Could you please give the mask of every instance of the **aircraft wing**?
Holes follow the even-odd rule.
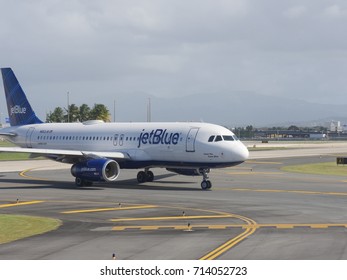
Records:
[[[29,153],[38,156],[43,156],[54,159],[58,161],[65,161],[64,159],[89,158],[108,158],[122,160],[131,160],[130,156],[126,153],[120,152],[108,152],[86,151],[63,150],[55,149],[43,149],[31,148],[9,147],[0,147],[0,152],[14,152]],[[71,161],[66,159],[66,163]],[[75,161],[73,160],[71,162]]]

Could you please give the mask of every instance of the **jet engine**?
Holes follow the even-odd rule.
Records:
[[[115,181],[120,173],[120,169],[119,165],[116,161],[104,158],[98,159],[92,159],[87,161],[74,164],[71,168],[71,173],[75,178],[77,183],[77,179],[84,181],[104,181],[108,182]]]

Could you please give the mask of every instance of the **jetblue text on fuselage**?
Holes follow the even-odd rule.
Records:
[[[139,149],[142,144],[151,144],[158,145],[156,144],[176,145],[178,144],[180,136],[180,134],[176,132],[177,133],[171,132],[167,132],[167,129],[155,129],[157,130],[153,130],[150,132],[145,132],[145,130],[143,130],[138,139],[138,147]]]

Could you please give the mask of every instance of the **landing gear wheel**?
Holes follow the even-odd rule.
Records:
[[[139,173],[138,171],[137,178],[138,183],[142,183],[146,182],[147,177],[145,172],[144,171],[140,171]]]
[[[202,189],[205,190],[212,188],[211,187],[211,182],[209,181],[202,181],[201,186]]]
[[[146,176],[146,181],[149,182],[153,182],[154,178],[154,175],[152,171],[147,171]]]
[[[146,169],[144,170],[146,171],[142,171],[138,172],[137,177],[138,184],[139,183],[152,182],[154,180],[154,176],[153,172]]]
[[[211,181],[208,180],[209,176],[208,178],[208,172],[209,174],[210,170],[205,168],[206,169],[202,168],[199,171],[199,173],[203,176],[203,180],[201,184],[201,188],[204,190],[210,189],[212,186],[212,185]]]
[[[75,181],[76,186],[80,187],[84,186],[85,183],[83,179],[78,177],[77,178],[76,176]]]

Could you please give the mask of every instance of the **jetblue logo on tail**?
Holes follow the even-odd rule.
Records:
[[[143,131],[140,135],[138,139],[138,148],[140,148],[142,144],[150,144],[155,145],[159,144],[172,145],[177,145],[179,141],[180,135],[177,131],[176,133],[171,132],[167,132],[167,129],[155,129],[157,130],[153,130],[150,132],[144,132],[144,129]]]
[[[18,105],[13,106],[15,107],[11,107],[10,112],[11,115],[16,114],[26,114],[27,108],[25,107],[21,107]]]
[[[32,124],[38,124],[42,122],[36,115],[32,109],[23,90],[20,85],[16,77],[11,68],[1,68],[1,72],[3,80],[4,87],[7,104],[8,112],[11,126],[18,126]]]

